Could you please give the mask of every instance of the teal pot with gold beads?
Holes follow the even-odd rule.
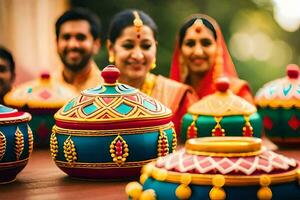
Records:
[[[188,110],[187,114],[185,114],[182,120],[182,137],[183,141],[193,138],[202,137],[227,136],[261,137],[262,128],[262,122],[255,106],[244,99],[234,94],[229,88],[229,80],[224,77],[217,79],[216,86],[216,92],[203,98],[191,106]]]
[[[31,115],[29,113],[23,112],[4,106],[0,104],[0,184],[7,183],[11,182],[15,180],[17,175],[26,165],[33,149],[33,137],[32,132],[28,124],[31,119]]]
[[[88,179],[100,179],[111,178],[115,179],[124,178],[131,178],[138,175],[142,166],[147,163],[154,161],[157,157],[164,156],[173,151],[176,147],[177,142],[173,123],[171,122],[172,116],[171,110],[166,107],[156,100],[148,96],[134,88],[117,82],[120,72],[115,66],[107,66],[102,72],[102,76],[105,82],[97,87],[82,91],[80,96],[73,99],[66,104],[55,114],[56,124],[53,128],[50,145],[52,157],[58,167],[72,177]]]

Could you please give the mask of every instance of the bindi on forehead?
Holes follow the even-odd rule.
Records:
[[[196,19],[192,26],[192,27],[196,33],[200,33],[202,29],[203,25],[203,21],[200,19]]]
[[[130,27],[126,27],[122,32],[122,33],[119,38],[121,38],[123,40],[129,39],[132,40],[142,40],[146,39],[151,40],[155,40],[154,37],[152,30],[147,26],[145,26],[141,27],[140,32],[140,37],[138,38],[136,34],[137,33],[135,27],[133,26],[128,26]]]

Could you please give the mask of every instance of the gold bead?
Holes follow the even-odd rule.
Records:
[[[179,185],[176,189],[175,193],[177,198],[180,199],[189,199],[192,193],[191,188],[188,186],[184,184],[180,184],[182,185]]]
[[[213,200],[224,200],[226,198],[226,194],[224,190],[221,188],[218,187],[214,187],[210,190],[209,195],[210,199]]]
[[[144,191],[143,191],[140,197],[140,200],[156,200],[156,194],[154,190],[152,189],[148,189]]]
[[[140,196],[142,192],[142,186],[137,182],[131,182],[127,184],[125,190],[127,195],[133,199],[138,199]]]

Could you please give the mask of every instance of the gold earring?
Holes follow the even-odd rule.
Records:
[[[153,63],[151,65],[151,70],[155,69],[156,67],[156,60],[154,59]]]
[[[110,56],[109,57],[109,63],[114,63],[115,61],[115,59],[113,55],[112,55]]]

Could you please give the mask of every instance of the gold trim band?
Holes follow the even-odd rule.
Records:
[[[192,154],[195,154],[195,152],[218,153],[225,154],[229,153],[233,153],[238,155],[241,153],[252,153],[253,151],[254,155],[257,155],[261,150],[261,139],[257,138],[249,137],[231,137],[227,136],[229,137],[213,137],[197,138],[188,140],[185,145],[186,150],[192,152]]]
[[[122,168],[126,168],[141,167],[144,165],[149,163],[155,161],[155,159],[151,159],[149,160],[133,162],[126,162],[121,166],[120,166],[113,162],[105,163],[86,163],[76,162],[70,163],[68,162],[55,160],[56,165],[60,167],[73,168],[88,168],[99,169],[103,169]]]
[[[77,130],[61,128],[55,125],[54,125],[53,129],[57,134],[61,134],[75,136],[110,136],[117,135],[121,133],[123,134],[121,135],[140,134],[146,134],[146,132],[159,132],[160,129],[165,130],[170,129],[173,127],[173,123],[171,122],[169,122],[169,123],[162,126],[157,126],[141,128],[132,128],[124,129],[104,130]]]
[[[225,182],[225,186],[241,186],[260,185],[260,176],[261,175],[250,176],[239,176],[227,175],[223,175],[226,181]],[[183,173],[175,172],[171,172],[164,169],[160,169],[155,167],[153,162],[146,165],[152,165],[152,170],[151,175],[154,179],[162,181],[161,180],[161,174],[164,174],[164,181],[173,183],[177,183],[181,184],[181,180],[183,175],[186,175]],[[297,172],[298,168],[293,170],[285,173],[277,174],[267,174],[269,175],[267,176],[271,178],[271,185],[289,182],[297,180]],[[217,175],[213,174],[190,174],[191,176],[191,180],[190,184],[201,185],[212,185],[212,179]],[[262,175],[266,175],[264,174],[260,174]]]

